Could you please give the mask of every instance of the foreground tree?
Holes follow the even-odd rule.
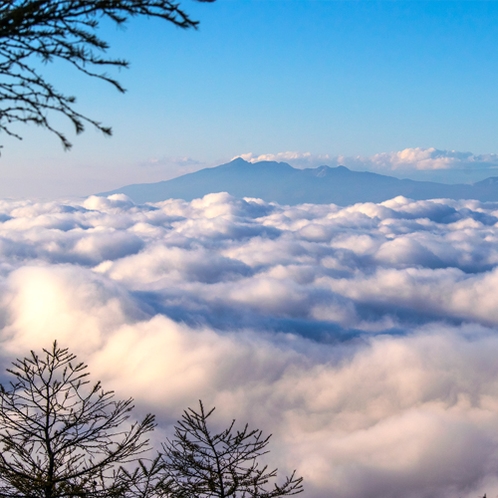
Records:
[[[273,498],[297,494],[303,491],[302,478],[295,476],[295,472],[280,485],[275,484],[269,489],[265,488],[277,475],[277,469],[269,470],[266,465],[259,467],[258,459],[268,452],[266,448],[271,436],[265,437],[260,430],[249,430],[247,425],[240,431],[234,430],[235,421],[225,430],[219,433],[212,433],[206,422],[215,409],[206,412],[201,401],[198,413],[190,408],[185,411],[175,428],[174,438],[165,445],[163,459],[166,477],[162,487],[171,498],[203,497],[236,498],[250,497]]]
[[[281,484],[269,485],[278,472],[259,465],[258,459],[265,454],[270,437],[264,437],[260,430],[249,430],[247,425],[240,431],[234,431],[234,422],[224,431],[213,435],[206,423],[214,409],[206,413],[201,402],[199,412],[187,409],[175,429],[174,438],[163,446],[165,453],[150,460],[141,458],[148,447],[147,434],[155,428],[154,417],[149,414],[140,422],[130,423],[132,399],[116,401],[113,392],[102,390],[100,383],[90,384],[86,365],[55,342],[50,350],[44,350],[41,356],[32,351],[29,357],[16,360],[8,371],[14,378],[8,386],[0,385],[0,497],[7,498],[223,498],[276,498],[302,492],[302,478],[295,477],[295,472]]]
[[[132,16],[140,16],[160,18],[181,28],[194,28],[198,25],[175,1],[161,0],[1,0],[0,5],[0,130],[12,136],[21,138],[11,125],[17,122],[32,123],[44,127],[57,135],[66,149],[70,148],[71,144],[62,132],[52,126],[49,120],[49,112],[65,115],[73,124],[77,134],[82,132],[86,124],[91,124],[106,134],[111,135],[111,129],[77,111],[74,106],[75,98],[60,92],[44,77],[36,63],[36,58],[45,63],[57,60],[65,61],[84,74],[106,81],[123,93],[124,89],[116,79],[110,77],[99,69],[105,67],[128,67],[126,60],[104,57],[108,44],[96,35],[101,20],[107,18],[120,25]],[[211,2],[215,0],[196,0],[200,2]]]
[[[75,356],[54,343],[52,349],[46,351],[40,356],[32,351],[28,358],[16,360],[8,371],[15,379],[7,386],[0,385],[0,496],[11,498],[105,497],[152,496],[160,466],[158,458],[148,466],[138,458],[148,446],[146,435],[155,427],[154,416],[148,415],[140,422],[130,424],[129,419],[133,406],[132,399],[116,401],[112,392],[102,390],[100,382],[90,386],[86,365],[77,361]]]

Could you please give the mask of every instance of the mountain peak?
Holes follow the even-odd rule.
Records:
[[[227,164],[250,164],[250,163],[242,158],[242,157],[239,156],[234,158]]]
[[[318,167],[310,169],[312,173],[315,177],[322,178],[330,174],[346,174],[352,172],[346,167],[341,165],[333,168],[326,165],[322,165]]]
[[[256,197],[266,201],[294,205],[302,203],[350,205],[359,202],[382,202],[401,195],[415,200],[439,198],[466,199],[475,199],[483,201],[498,201],[498,177],[488,179],[473,185],[458,184],[454,185],[398,179],[394,177],[370,172],[351,171],[344,166],[332,167],[324,165],[314,169],[297,169],[284,162],[264,161],[251,163],[238,156],[228,163],[181,176],[167,181],[150,184],[129,185],[113,191],[100,194],[124,193],[137,202],[156,202],[171,198],[190,200],[202,197],[208,193],[227,192],[235,197]]]

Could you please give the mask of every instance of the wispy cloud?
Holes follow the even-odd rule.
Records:
[[[142,166],[156,166],[160,165],[163,166],[168,165],[166,166],[186,167],[184,168],[195,167],[199,168],[204,166],[207,164],[188,156],[172,157],[163,156],[159,157],[154,156],[149,158],[141,163],[139,164]]]
[[[469,152],[464,152],[441,150],[433,148],[408,148],[400,151],[379,153],[369,157],[356,156],[352,157],[340,156],[334,158],[334,162],[348,166],[359,166],[366,167],[370,169],[383,169],[393,171],[406,169],[423,170],[430,170],[451,169],[473,167],[491,167],[498,168],[498,154],[476,155]]]

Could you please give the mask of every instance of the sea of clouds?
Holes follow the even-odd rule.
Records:
[[[92,378],[115,390],[118,397],[135,397],[138,414],[152,410],[158,417],[157,441],[167,434],[184,409],[202,399],[207,407],[217,406],[212,423],[221,427],[233,418],[273,434],[268,461],[283,474],[296,470],[304,476],[306,497],[418,498],[495,496],[498,492],[498,204],[448,200],[414,201],[399,197],[380,204],[280,206],[255,199],[237,199],[219,192],[191,202],[172,200],[150,205],[136,205],[124,196],[90,197],[80,202],[0,201],[0,311],[3,372],[12,359],[49,346],[55,338],[89,364]]]

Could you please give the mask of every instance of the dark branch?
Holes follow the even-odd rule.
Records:
[[[4,0],[0,5],[0,130],[11,136],[22,138],[11,129],[14,122],[31,123],[44,127],[58,136],[64,148],[68,149],[72,146],[65,134],[51,125],[48,117],[54,113],[64,115],[73,124],[76,134],[83,132],[86,124],[90,124],[108,136],[112,129],[76,111],[74,106],[76,99],[59,91],[36,70],[35,58],[47,63],[62,59],[84,74],[111,84],[120,92],[125,91],[118,81],[99,69],[105,67],[128,67],[127,60],[105,57],[109,44],[97,36],[96,31],[102,19],[107,18],[122,26],[130,18],[139,16],[162,19],[182,29],[196,28],[199,21],[192,20],[184,10],[175,2],[164,0]],[[196,0],[202,2],[210,2],[215,0]]]
[[[130,412],[134,408],[132,399],[115,401],[113,392],[102,390],[100,383],[90,386],[86,365],[76,361],[76,356],[54,344],[52,350],[44,350],[44,355],[40,356],[33,352],[26,358],[16,360],[8,371],[15,377],[8,389],[0,384],[0,497],[11,498],[59,498],[84,496],[90,498],[117,495],[127,498],[134,497],[145,484],[148,488],[158,464],[150,468],[139,459],[143,452],[149,448],[146,435],[155,428],[154,416],[148,414],[141,422],[129,423]],[[136,465],[132,471],[122,468],[129,464]]]
[[[198,497],[217,497],[221,498],[236,497],[250,497],[273,498],[298,494],[303,491],[302,478],[295,476],[295,472],[285,479],[281,485],[275,484],[268,490],[267,486],[277,475],[277,469],[269,470],[267,466],[260,466],[257,460],[268,452],[267,447],[271,436],[264,437],[261,430],[250,430],[247,425],[241,430],[234,430],[234,420],[226,430],[214,435],[208,427],[207,422],[214,410],[205,411],[201,401],[198,412],[192,409],[186,410],[175,428],[174,438],[163,447],[166,478],[162,484],[165,491],[171,498]]]

